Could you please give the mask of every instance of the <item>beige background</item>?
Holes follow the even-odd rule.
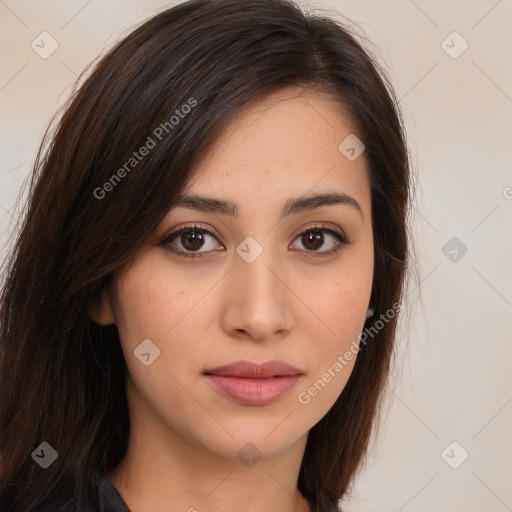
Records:
[[[378,511],[408,512],[501,511],[512,510],[512,402],[511,370],[512,350],[512,275],[510,264],[512,250],[512,176],[511,171],[512,69],[510,65],[512,0],[449,1],[375,0],[326,0],[309,6],[335,9],[358,24],[373,43],[395,86],[405,118],[418,184],[415,223],[420,289],[414,280],[409,288],[410,321],[401,327],[401,350],[391,388],[389,409],[375,448],[359,477],[347,512]],[[8,232],[15,227],[13,203],[21,184],[27,174],[49,119],[67,97],[80,71],[139,22],[174,2],[131,0],[44,0],[0,0],[1,63],[0,68],[0,241],[3,248]],[[58,42],[58,49],[45,60],[30,47],[33,40],[45,30]],[[455,470],[447,464],[459,464],[466,451],[470,456]],[[454,236],[456,245],[443,248]],[[469,47],[454,59],[463,48],[466,40]],[[460,242],[468,248],[462,256]]]

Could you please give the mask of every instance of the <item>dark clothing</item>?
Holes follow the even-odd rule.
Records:
[[[130,510],[117,490],[114,486],[109,480],[102,476],[99,487],[98,497],[104,508],[104,512],[130,512]]]
[[[72,501],[73,495],[71,491],[62,493],[41,505],[35,512],[57,512],[57,510],[64,512],[131,512],[121,496],[117,490],[111,482],[103,476],[99,475],[95,475],[92,481],[96,483],[94,487],[94,502],[90,502],[82,503],[80,509],[76,504],[67,506],[63,509],[59,508],[63,505]],[[335,498],[331,497],[327,510],[332,511],[342,512]]]
[[[39,506],[36,512],[54,512],[62,510],[66,512],[131,512],[121,496],[117,490],[111,482],[103,476],[99,475],[95,475],[93,479],[94,484],[94,501],[82,502],[80,507],[74,502],[61,509],[64,504],[71,503],[73,499],[73,494],[71,490],[62,492]]]

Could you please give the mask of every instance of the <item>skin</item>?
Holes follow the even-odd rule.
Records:
[[[356,359],[352,359],[307,405],[298,400],[299,393],[306,391],[349,349],[363,329],[373,278],[373,241],[369,179],[364,155],[351,162],[337,149],[342,140],[358,131],[338,101],[325,94],[289,87],[263,99],[237,115],[198,168],[185,192],[237,202],[238,218],[181,208],[172,209],[146,244],[116,277],[115,298],[104,292],[99,307],[91,311],[91,317],[101,325],[116,322],[128,368],[127,395],[132,426],[127,455],[116,470],[104,475],[115,485],[133,512],[178,510],[191,512],[279,510],[283,512],[310,511],[296,484],[309,430],[328,412],[345,386]],[[264,361],[280,359],[303,370],[301,380],[276,402],[262,406],[242,405],[219,393],[203,375],[204,371],[236,360]],[[211,255],[193,259],[180,258],[158,243],[174,229],[193,222],[213,233],[215,239],[207,235],[203,247],[195,250]],[[280,211],[287,199],[306,194],[337,191],[349,195],[360,204],[362,215],[352,206],[337,204],[300,212],[281,219]],[[335,247],[335,238],[325,233],[316,250],[299,234],[317,222],[345,235],[351,242],[335,254],[314,257]],[[149,339],[161,350],[160,356],[146,367],[133,353],[144,339]],[[246,262],[235,250],[250,235],[264,250],[253,263]],[[261,457],[251,468],[242,463],[236,453],[248,442],[256,446]],[[195,246],[184,247],[182,237],[175,237],[173,249],[192,252]]]

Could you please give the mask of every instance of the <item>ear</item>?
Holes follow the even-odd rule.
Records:
[[[103,326],[109,325],[115,323],[115,319],[113,309],[112,307],[110,294],[108,288],[104,288],[101,294],[99,302],[93,305],[90,310],[89,315],[92,320],[96,323]]]

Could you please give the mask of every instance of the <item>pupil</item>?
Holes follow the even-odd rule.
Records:
[[[182,243],[187,249],[194,250],[201,248],[203,240],[201,233],[197,233],[193,231],[188,232],[182,235]]]
[[[322,246],[323,240],[322,242],[323,236],[324,235],[320,232],[311,232],[313,231],[309,232],[305,239],[305,243],[303,240],[305,246],[310,249],[317,249]]]
[[[201,248],[203,241],[203,234],[192,231],[182,234],[182,242],[185,247],[190,250],[196,250]],[[312,231],[307,233],[305,237],[303,235],[303,242],[306,247],[310,249],[317,249],[322,246],[323,242],[323,233],[319,232],[314,232]]]

